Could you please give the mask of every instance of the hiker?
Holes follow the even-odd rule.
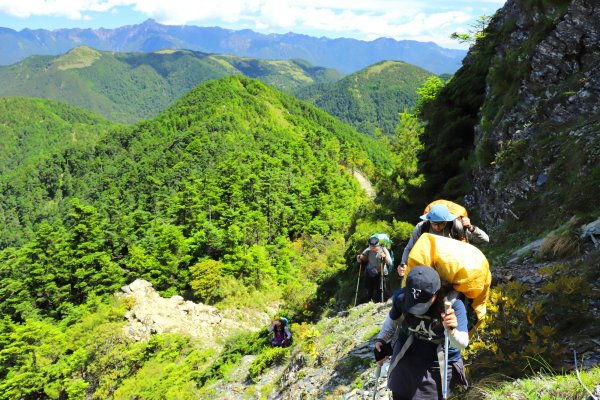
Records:
[[[368,240],[368,247],[360,254],[357,255],[357,259],[361,264],[366,266],[365,271],[365,284],[367,295],[367,301],[370,300],[374,302],[378,302],[383,301],[385,286],[382,281],[388,274],[389,269],[392,265],[392,258],[387,248],[381,245],[380,241],[377,235],[372,235]],[[383,272],[381,267],[383,262]],[[384,289],[382,290],[382,285]]]
[[[410,252],[418,238],[424,233],[428,233],[460,240],[461,236],[464,235],[469,243],[485,243],[489,242],[489,236],[481,229],[473,225],[468,217],[464,216],[459,218],[450,212],[447,206],[443,204],[436,204],[431,207],[428,213],[421,216],[422,221],[417,224],[403,252],[401,262],[398,266],[398,276],[404,277]]]
[[[417,399],[424,400],[442,399],[444,365],[447,365],[448,392],[459,385],[466,387],[467,382],[464,372],[464,365],[460,350],[468,346],[467,317],[464,304],[449,284],[442,287],[439,275],[435,269],[428,266],[417,266],[410,271],[407,277],[406,286],[394,293],[392,307],[376,340],[374,352],[376,361],[381,364],[391,356],[388,372],[388,387],[393,393],[393,400]],[[449,342],[447,360],[444,353],[445,329],[447,330]],[[390,341],[400,324],[400,334],[392,349]],[[444,311],[444,301],[450,301],[452,307]]]
[[[290,345],[292,336],[291,332],[288,327],[288,322],[286,318],[281,317],[277,317],[272,320],[272,324],[268,327],[268,331],[274,334],[271,344],[272,347],[286,347]]]

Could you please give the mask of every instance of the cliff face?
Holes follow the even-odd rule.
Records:
[[[528,215],[540,217],[567,216],[572,212],[595,213],[598,209],[593,200],[593,193],[598,193],[598,161],[600,157],[600,22],[600,4],[596,1],[583,0],[544,2],[509,0],[488,27],[489,35],[500,35],[486,80],[486,97],[480,113],[480,123],[475,129],[475,141],[478,148],[486,147],[494,156],[492,162],[479,164],[473,175],[474,192],[465,198],[465,203],[479,211],[480,217],[488,227],[493,228],[503,223],[523,219]],[[560,210],[554,216],[541,212],[548,209]],[[466,62],[477,55],[471,53]],[[551,6],[534,5],[553,3]]]

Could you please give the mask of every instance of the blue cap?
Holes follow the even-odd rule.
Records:
[[[423,215],[420,217],[422,220],[426,220],[436,222],[453,221],[458,217],[450,212],[446,205],[442,204],[436,204],[431,207],[428,213]]]

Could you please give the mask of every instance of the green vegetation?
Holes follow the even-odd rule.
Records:
[[[0,330],[0,378],[3,398],[153,398],[208,395],[212,381],[225,378],[242,356],[252,354],[258,357],[249,374],[254,377],[283,358],[277,350],[267,350],[267,332],[231,339],[221,355],[179,336],[154,335],[149,343],[135,343],[124,334],[122,318],[127,305],[112,306],[109,299],[124,284],[138,278],[148,279],[164,296],[178,294],[225,308],[266,307],[286,299],[282,311],[298,323],[315,319],[331,304],[329,292],[320,291],[324,282],[336,279],[346,268],[346,233],[353,224],[358,211],[369,202],[349,171],[357,167],[373,179],[376,170],[391,169],[389,149],[378,142],[360,134],[315,107],[272,89],[256,80],[235,76],[202,84],[157,117],[132,126],[118,125],[76,108],[42,99],[8,98],[0,100],[1,177],[0,213],[5,227],[0,235],[0,310],[5,317]],[[308,356],[314,356],[317,333],[307,324],[296,324],[295,340]],[[63,67],[73,67],[75,60],[64,60]],[[86,52],[86,63],[99,61]]]
[[[148,343],[134,342],[126,336],[123,329],[123,314],[126,310],[124,304],[116,303],[112,304],[88,303],[90,307],[80,315],[76,324],[57,324],[47,320],[32,319],[20,324],[13,324],[7,316],[0,325],[0,399],[14,399],[41,398],[50,399],[71,398],[78,399],[91,398],[95,399],[140,397],[147,398],[189,398],[197,391],[195,381],[198,375],[198,369],[206,367],[214,355],[214,351],[204,349],[189,339],[175,335],[154,335]]]
[[[130,123],[155,116],[201,82],[231,75],[242,75],[259,79],[272,86],[290,93],[302,87],[317,83],[327,83],[340,79],[343,75],[333,70],[313,66],[303,61],[295,60],[283,61],[251,59],[225,55],[214,55],[186,50],[165,50],[149,53],[121,53],[98,51],[81,45],[61,56],[33,56],[16,64],[0,68],[0,96],[27,96],[53,99],[85,108],[114,121]]]
[[[321,83],[298,90],[296,94],[299,98],[307,100],[341,120],[356,128],[360,132],[369,135],[375,135],[376,130],[386,135],[393,135],[396,127],[400,121],[399,114],[404,111],[410,111],[417,103],[417,90],[433,74],[421,68],[403,62],[393,61],[384,61],[366,68],[333,83]]]
[[[28,163],[22,163],[11,170],[8,161],[3,167],[10,172],[2,176],[4,190],[2,213],[15,230],[5,230],[1,247],[20,246],[3,252],[4,264],[14,266],[3,271],[5,278],[27,287],[16,267],[32,268],[28,278],[33,286],[19,291],[23,297],[7,296],[14,303],[37,301],[55,307],[42,307],[40,312],[60,317],[62,303],[84,304],[90,292],[110,293],[125,281],[135,278],[147,279],[165,294],[181,293],[193,289],[202,300],[214,301],[235,295],[230,290],[226,277],[234,277],[242,283],[239,290],[263,291],[275,285],[303,305],[309,293],[294,293],[295,288],[343,265],[343,250],[333,259],[316,260],[307,248],[326,246],[323,255],[336,248],[324,245],[333,241],[348,229],[355,211],[364,200],[361,191],[344,167],[344,163],[362,164],[366,172],[374,169],[371,160],[382,166],[386,164],[385,150],[315,108],[272,90],[256,81],[235,77],[209,83],[196,89],[159,117],[132,127],[105,130],[102,137],[72,146],[48,146],[52,168],[26,167]],[[34,295],[36,282],[42,280],[52,286],[43,297]],[[205,273],[211,259],[220,263],[221,275]],[[30,175],[28,187],[19,186],[23,175]],[[23,316],[21,311],[10,308],[6,314]],[[81,283],[93,278],[102,284]],[[47,268],[60,268],[49,276]],[[43,127],[34,137],[43,137]],[[6,112],[2,118],[13,118]],[[89,267],[95,272],[88,276]]]
[[[425,184],[417,190],[410,191],[409,196],[418,209],[430,199],[436,197],[455,199],[468,192],[468,181],[464,175],[470,171],[470,162],[474,139],[474,128],[479,118],[478,114],[485,98],[485,82],[495,47],[501,39],[497,33],[491,33],[474,45],[472,52],[473,59],[462,67],[444,87],[434,86],[424,93],[438,93],[435,98],[426,97],[424,102],[419,107],[419,117],[424,123],[424,131],[422,138],[424,149],[419,157],[419,170],[423,173]],[[407,210],[413,215],[418,211],[412,207]],[[430,81],[430,85],[436,82]]]
[[[248,378],[253,379],[257,377],[263,373],[267,368],[275,364],[281,364],[285,359],[289,352],[289,349],[278,347],[273,347],[261,353],[252,363],[249,369]]]
[[[578,228],[581,220],[598,217],[597,189],[600,185],[600,113],[564,126],[546,119],[533,125],[524,139],[502,140],[490,137],[505,112],[519,101],[519,86],[529,71],[523,61],[564,12],[566,2],[557,0],[527,0],[523,6],[540,12],[539,24],[518,49],[500,49],[517,22],[509,20],[495,32],[482,31],[465,66],[447,81],[403,63],[383,62],[331,84],[339,74],[297,61],[266,61],[170,50],[146,54],[114,54],[81,47],[61,57],[33,57],[16,66],[0,68],[0,81],[5,89],[33,95],[35,90],[79,104],[93,104],[92,109],[121,122],[155,116],[127,127],[78,108],[49,100],[12,97],[0,99],[0,262],[0,399],[217,398],[216,382],[257,381],[265,372],[290,360],[314,367],[325,360],[320,355],[332,345],[339,355],[331,366],[351,387],[362,388],[372,360],[357,352],[380,328],[350,309],[357,336],[351,337],[340,313],[354,298],[357,272],[355,255],[365,248],[365,239],[376,231],[389,234],[397,262],[413,225],[423,206],[436,197],[459,199],[469,192],[469,174],[480,168],[494,168],[499,192],[519,181],[536,188],[510,206],[522,219],[498,227],[485,254],[507,256],[517,245],[538,237],[546,237],[535,259],[540,285],[534,289],[518,281],[493,285],[485,328],[479,330],[467,353],[475,381],[500,370],[512,378],[533,372],[533,379],[505,384],[479,382],[470,393],[482,398],[575,398],[584,394],[571,377],[556,374],[567,355],[560,339],[566,336],[599,337],[599,321],[589,321],[589,299],[599,297],[588,285],[598,279],[598,253],[582,251]],[[293,348],[269,348],[267,330],[225,337],[214,345],[175,335],[154,334],[148,342],[136,342],[125,335],[123,316],[132,304],[114,300],[113,293],[136,278],[148,279],[163,296],[176,295],[240,313],[249,308],[281,312],[292,320]],[[259,77],[264,82],[303,96],[360,130],[363,134],[316,107],[242,75]],[[353,177],[359,171],[377,188],[375,201],[369,199]],[[561,82],[560,96],[576,94],[582,75]],[[273,382],[260,387],[246,386],[245,395],[267,397]],[[589,386],[598,381],[598,369],[584,373],[583,381]],[[359,309],[363,317],[380,312],[373,303]],[[387,283],[394,289],[401,284],[392,272]],[[206,81],[181,98],[172,102],[199,81]],[[337,397],[340,387],[325,389]],[[240,373],[242,360],[252,363]],[[543,373],[554,375],[554,380],[541,379]]]

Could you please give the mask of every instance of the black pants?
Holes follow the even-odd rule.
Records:
[[[406,384],[402,385],[402,389],[407,389],[402,393],[393,392],[393,400],[437,400],[443,398],[442,388],[443,388],[439,367],[433,366],[424,370],[421,368],[414,369],[414,363],[407,363],[401,366],[399,362],[396,368],[400,367],[404,369],[400,372],[393,370],[397,373],[400,373]],[[449,387],[449,396],[453,389],[460,387],[466,390],[467,382],[464,372],[464,365],[462,359],[458,361],[450,364],[448,371]],[[417,374],[411,376],[413,372]]]
[[[381,278],[378,276],[372,277],[367,273],[365,276],[365,285],[366,289],[367,301],[380,302],[382,301]],[[385,301],[385,279],[384,277],[383,288],[383,301]]]

